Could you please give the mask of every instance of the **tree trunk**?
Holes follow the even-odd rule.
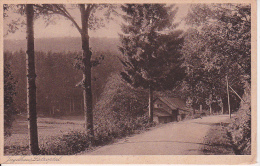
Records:
[[[38,138],[37,127],[37,122],[36,101],[36,82],[35,84],[36,77],[35,70],[34,49],[34,31],[33,24],[34,14],[33,5],[31,4],[27,4],[26,7],[27,27],[27,55],[26,59],[27,61],[27,106],[28,116],[29,124],[28,122],[29,134],[29,143],[30,149],[32,154],[35,155],[39,154]]]
[[[224,114],[224,110],[222,105],[221,109],[222,115]]]
[[[151,86],[149,86],[149,118],[150,122],[153,122],[153,88],[152,90]]]
[[[86,12],[85,6],[84,4],[80,4],[81,17],[82,25],[81,40],[82,38],[82,47],[83,53],[82,57],[84,69],[83,70],[83,89],[84,105],[85,123],[85,127],[87,132],[91,139],[91,142],[93,142],[94,133],[93,126],[93,117],[92,102],[92,98],[91,79],[91,53],[89,45],[88,25],[89,12]]]
[[[210,109],[210,115],[212,115],[212,109],[211,104],[209,105]]]

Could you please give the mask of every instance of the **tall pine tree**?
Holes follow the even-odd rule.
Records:
[[[120,35],[122,45],[120,49],[124,57],[121,61],[124,66],[124,70],[121,74],[122,78],[135,87],[141,87],[149,90],[149,113],[150,121],[153,121],[153,91],[168,90],[173,88],[177,82],[183,78],[184,70],[181,68],[180,51],[183,41],[181,36],[182,31],[172,31],[177,25],[172,23],[173,22],[177,9],[172,10],[174,6],[167,6],[163,4],[128,4],[122,6],[122,10],[127,13],[123,17],[125,24],[122,25],[123,34]],[[167,34],[168,31],[172,32]]]

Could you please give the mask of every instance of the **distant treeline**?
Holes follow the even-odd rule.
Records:
[[[68,114],[83,114],[83,102],[82,87],[76,86],[82,79],[82,72],[75,68],[75,57],[80,55],[82,52],[44,52],[40,51],[35,53],[36,71],[37,76],[36,80],[37,92],[37,109],[39,115],[45,115],[58,116]],[[18,112],[26,112],[26,52],[21,50],[16,52],[5,51],[4,56],[4,63],[10,64],[12,74],[17,82],[16,89],[17,93],[14,102]],[[92,68],[92,73],[93,102],[94,100],[93,106],[97,102],[102,92],[108,78],[111,74],[121,70],[121,65],[115,52],[113,53],[109,51],[104,52],[100,51],[93,51],[93,58],[98,57],[101,55],[104,56],[104,60],[97,66]]]
[[[36,38],[35,41],[35,50],[38,51],[49,52],[47,51],[57,52],[61,52],[65,51],[76,52],[82,50],[81,45],[81,41],[80,37],[61,37],[59,38]],[[119,54],[119,51],[117,47],[120,43],[119,39],[117,38],[96,38],[92,37],[94,38],[90,38],[90,46],[92,50],[105,52],[109,50],[111,53],[115,53]],[[15,51],[26,50],[26,39],[22,40],[13,40],[8,39],[4,40],[4,51],[9,51],[13,52]]]

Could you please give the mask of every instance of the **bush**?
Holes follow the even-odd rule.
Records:
[[[48,140],[42,145],[40,145],[41,152],[39,152],[43,155],[72,155],[80,152],[85,150],[85,149],[89,147],[90,143],[88,135],[84,132],[77,131],[73,131],[58,137],[53,137],[53,138]]]
[[[251,92],[250,85],[248,84],[245,89],[244,95],[243,96],[243,100],[246,102],[241,101],[240,107],[235,118],[233,120],[227,131],[227,135],[230,139],[230,142],[236,155],[250,155],[251,153],[251,96]]]
[[[137,89],[133,88],[126,83],[121,78],[118,74],[112,74],[107,83],[102,94],[100,99],[96,105],[94,109],[95,135],[96,133],[95,140],[96,140],[95,144],[98,145],[103,144],[112,140],[115,138],[121,138],[127,135],[132,134],[139,130],[142,130],[154,124],[149,123],[148,118],[144,113],[143,109],[148,102],[148,94],[141,89]]]
[[[5,63],[4,68],[4,135],[6,136],[11,135],[10,129],[14,120],[14,116],[16,113],[15,108],[13,102],[14,101],[14,97],[16,94],[16,82],[14,79],[13,74],[12,76],[10,65],[9,65]]]
[[[114,122],[110,122],[110,126],[109,124],[107,125],[103,123],[95,126],[95,145],[102,145],[107,143],[111,141],[116,138],[121,138],[138,132],[146,129],[155,125],[155,123],[151,123],[149,122],[149,118],[145,115],[143,116],[135,118],[137,119],[131,118],[127,118],[126,116],[125,120],[120,120],[113,123]]]
[[[30,155],[30,153],[29,146],[13,145],[11,146],[5,146],[4,149],[4,155]]]
[[[104,145],[112,141],[117,138],[121,138],[126,136],[146,129],[154,125],[154,123],[150,123],[147,116],[143,116],[135,119],[129,118],[124,119],[126,120],[117,121],[111,125],[107,125],[101,124],[95,126],[95,131],[94,141],[92,145],[88,136],[86,132],[77,131],[73,131],[58,137],[53,137],[49,139],[43,144],[40,145],[40,151],[41,155],[73,155],[87,149],[91,146],[97,146]],[[10,147],[5,147],[11,152]],[[15,147],[16,150],[22,147]]]

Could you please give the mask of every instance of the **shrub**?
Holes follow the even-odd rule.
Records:
[[[90,143],[88,135],[84,132],[77,131],[73,131],[58,137],[53,137],[45,142],[43,145],[40,145],[41,153],[43,155],[72,155],[85,150],[85,149],[89,147]]]
[[[141,130],[153,125],[148,122],[148,117],[144,115],[143,109],[147,102],[148,96],[147,98],[147,93],[140,89],[134,89],[124,82],[118,74],[113,74],[108,80],[100,99],[96,105],[94,111],[94,116],[96,140],[97,145],[113,140],[115,138],[120,138],[133,133],[137,130]]]
[[[121,120],[113,122],[111,121],[112,122],[107,121],[107,124],[103,123],[95,126],[95,145],[102,145],[107,143],[111,141],[116,138],[120,138],[136,133],[140,131],[145,130],[150,127],[155,125],[155,123],[151,123],[150,124],[149,119],[145,114],[144,116],[138,117],[134,119],[132,118],[127,118],[126,116],[125,120]]]
[[[93,146],[97,146],[104,145],[112,141],[117,138],[121,138],[139,131],[144,130],[154,125],[154,123],[150,123],[147,116],[142,116],[135,119],[131,118],[127,118],[124,120],[117,121],[114,123],[109,123],[112,125],[105,125],[105,123],[100,124],[95,126],[95,134]],[[91,143],[89,138],[86,132],[77,131],[73,131],[68,133],[61,136],[49,138],[44,144],[40,145],[41,155],[72,155],[80,152],[85,150],[90,147]]]
[[[13,145],[11,146],[5,146],[4,149],[4,154],[7,155],[30,155],[29,146]]]
[[[227,135],[230,139],[230,144],[231,142],[235,154],[240,155],[244,154],[245,155],[250,155],[251,153],[251,97],[250,93],[251,91],[250,86],[251,85],[247,84],[243,97],[243,100],[246,102],[241,101],[240,107],[235,118],[233,120],[227,131]]]
[[[11,71],[10,65],[9,65],[5,63],[4,68],[4,135],[6,136],[11,135],[10,129],[14,120],[14,116],[16,113],[13,102],[14,101],[14,97],[16,94],[16,81],[15,81]]]

